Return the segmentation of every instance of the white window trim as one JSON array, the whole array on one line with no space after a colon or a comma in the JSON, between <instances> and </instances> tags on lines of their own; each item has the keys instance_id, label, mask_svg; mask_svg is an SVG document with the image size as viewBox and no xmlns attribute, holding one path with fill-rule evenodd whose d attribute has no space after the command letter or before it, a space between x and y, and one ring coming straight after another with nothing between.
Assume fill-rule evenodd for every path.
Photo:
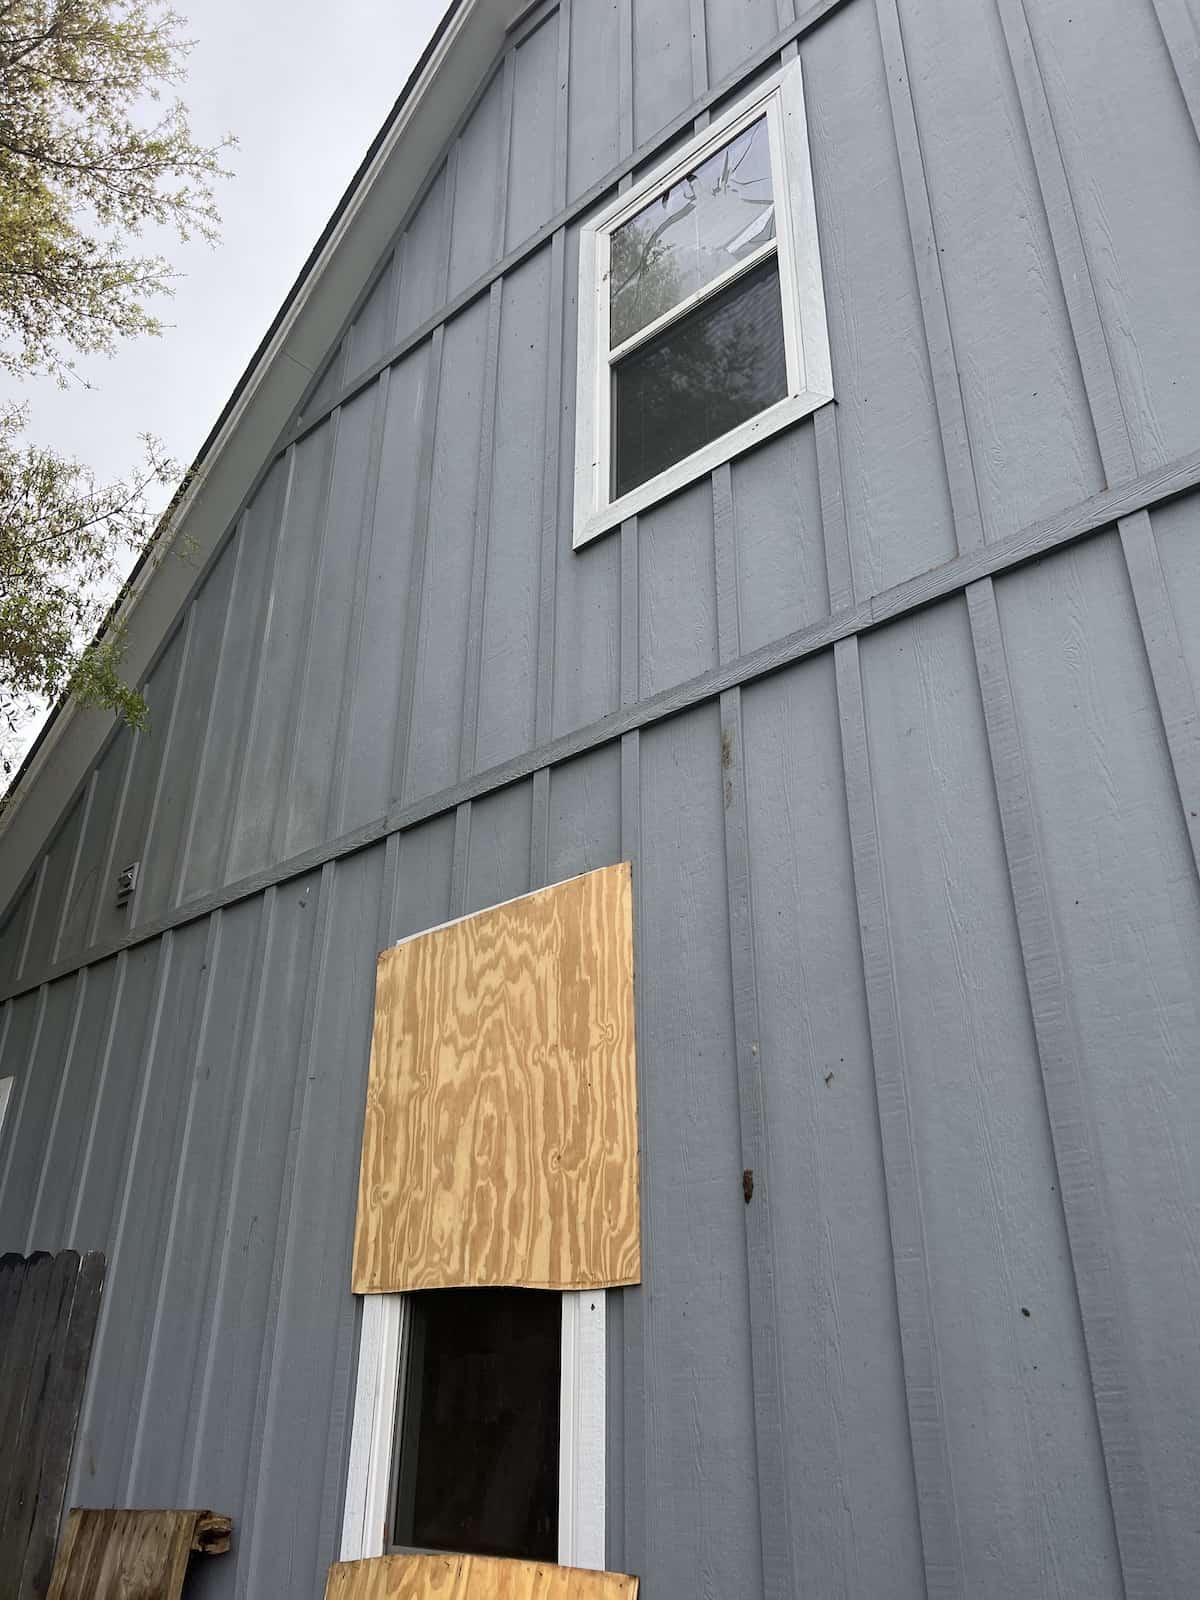
<instances>
[{"instance_id":1,"label":"white window trim","mask_svg":"<svg viewBox=\"0 0 1200 1600\"><path fill-rule=\"evenodd\" d=\"M573 546L577 548L675 492L756 443L815 411L834 398L800 60L798 56L679 152L602 210L580 233L578 361ZM785 398L617 499L609 498L611 417L608 270L609 241L615 228L765 111L769 127L788 385ZM710 284L684 304L706 298L713 292ZM673 322L682 312L676 307L662 322Z\"/></svg>"},{"instance_id":2,"label":"white window trim","mask_svg":"<svg viewBox=\"0 0 1200 1600\"><path fill-rule=\"evenodd\" d=\"M606 1290L562 1293L562 1312L559 1466L560 1470L558 1556L560 1564L603 1571L605 1565L606 1401ZM400 1426L409 1296L404 1294L364 1295L340 1560L347 1561L383 1555L390 1542L393 1465Z\"/></svg>"}]
</instances>

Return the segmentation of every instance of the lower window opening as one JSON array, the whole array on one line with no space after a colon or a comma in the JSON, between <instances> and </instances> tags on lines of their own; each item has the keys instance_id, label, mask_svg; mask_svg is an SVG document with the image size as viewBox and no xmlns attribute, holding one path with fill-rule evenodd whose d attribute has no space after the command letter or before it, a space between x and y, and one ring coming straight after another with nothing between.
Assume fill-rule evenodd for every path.
<instances>
[{"instance_id":1,"label":"lower window opening","mask_svg":"<svg viewBox=\"0 0 1200 1600\"><path fill-rule=\"evenodd\" d=\"M561 1295L556 1292L515 1289L427 1290L410 1295L408 1349L402 1395L392 1537L399 1548L500 1556L552 1562L557 1561L561 1339Z\"/></svg>"}]
</instances>

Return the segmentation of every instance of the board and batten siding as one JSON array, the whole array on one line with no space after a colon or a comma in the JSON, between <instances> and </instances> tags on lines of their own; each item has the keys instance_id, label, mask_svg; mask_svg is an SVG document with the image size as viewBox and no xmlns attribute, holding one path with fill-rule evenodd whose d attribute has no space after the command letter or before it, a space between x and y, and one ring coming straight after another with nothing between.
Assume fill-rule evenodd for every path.
<instances>
[{"instance_id":1,"label":"board and batten siding","mask_svg":"<svg viewBox=\"0 0 1200 1600\"><path fill-rule=\"evenodd\" d=\"M0 932L0 1075L16 1079L0 1144L0 1250L104 1250L109 1265L68 1503L206 1505L234 1516L233 1553L195 1571L198 1597L321 1596L340 1527L360 1314L348 1286L376 954L388 942L555 880L629 858L634 875L644 1283L609 1296L608 1566L641 1576L643 1597L1188 1597L1200 1564L1196 1330L1200 1316L1200 290L1200 72L1189 0L561 0L528 13L464 120L161 652L148 680L149 730L114 733ZM797 50L803 64L837 403L579 552L570 549L578 228L618 187ZM141 862L133 904L115 906L116 872Z\"/></svg>"}]
</instances>

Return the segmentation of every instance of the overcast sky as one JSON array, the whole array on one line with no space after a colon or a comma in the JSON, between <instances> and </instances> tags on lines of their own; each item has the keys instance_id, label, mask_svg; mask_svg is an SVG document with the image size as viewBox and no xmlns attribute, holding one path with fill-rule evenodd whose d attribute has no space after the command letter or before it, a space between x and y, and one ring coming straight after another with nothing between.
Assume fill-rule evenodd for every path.
<instances>
[{"instance_id":1,"label":"overcast sky","mask_svg":"<svg viewBox=\"0 0 1200 1600\"><path fill-rule=\"evenodd\" d=\"M139 457L138 435L148 430L163 438L169 454L185 465L191 462L437 24L447 1L443 0L178 0L195 43L182 93L198 138L215 141L225 130L236 134L240 146L228 154L234 176L218 185L217 197L223 220L219 246L180 245L169 236L149 238L182 273L174 297L154 306L168 326L161 337L134 339L111 358L79 363L92 389L76 386L64 393L42 384L26 386L34 438L78 456L106 475L120 475Z\"/></svg>"},{"instance_id":2,"label":"overcast sky","mask_svg":"<svg viewBox=\"0 0 1200 1600\"><path fill-rule=\"evenodd\" d=\"M112 358L79 361L82 383L62 392L46 381L24 385L32 439L82 459L104 477L123 476L141 461L140 434L152 432L183 467L191 463L445 10L449 0L225 0L175 0L195 43L181 95L190 110L195 136L206 142L232 131L240 142L226 160L234 175L216 189L222 220L220 244L182 246L171 235L146 235L145 246L166 255L181 274L173 297L152 307L168 325L161 337L133 339ZM26 746L38 730L36 724L24 730Z\"/></svg>"}]
</instances>

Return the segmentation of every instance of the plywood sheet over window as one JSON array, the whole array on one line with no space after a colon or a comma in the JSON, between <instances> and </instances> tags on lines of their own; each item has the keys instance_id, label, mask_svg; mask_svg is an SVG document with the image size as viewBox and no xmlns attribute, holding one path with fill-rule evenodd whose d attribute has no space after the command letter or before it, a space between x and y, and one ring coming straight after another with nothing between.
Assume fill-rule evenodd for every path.
<instances>
[{"instance_id":1,"label":"plywood sheet over window","mask_svg":"<svg viewBox=\"0 0 1200 1600\"><path fill-rule=\"evenodd\" d=\"M380 955L354 1248L353 1289L360 1293L481 1285L584 1289L639 1282L640 1256L631 884L628 863L585 875L411 939Z\"/></svg>"},{"instance_id":2,"label":"plywood sheet over window","mask_svg":"<svg viewBox=\"0 0 1200 1600\"><path fill-rule=\"evenodd\" d=\"M403 1555L336 1564L330 1570L325 1600L636 1600L638 1579L624 1575L537 1563L468 1556Z\"/></svg>"}]
</instances>

